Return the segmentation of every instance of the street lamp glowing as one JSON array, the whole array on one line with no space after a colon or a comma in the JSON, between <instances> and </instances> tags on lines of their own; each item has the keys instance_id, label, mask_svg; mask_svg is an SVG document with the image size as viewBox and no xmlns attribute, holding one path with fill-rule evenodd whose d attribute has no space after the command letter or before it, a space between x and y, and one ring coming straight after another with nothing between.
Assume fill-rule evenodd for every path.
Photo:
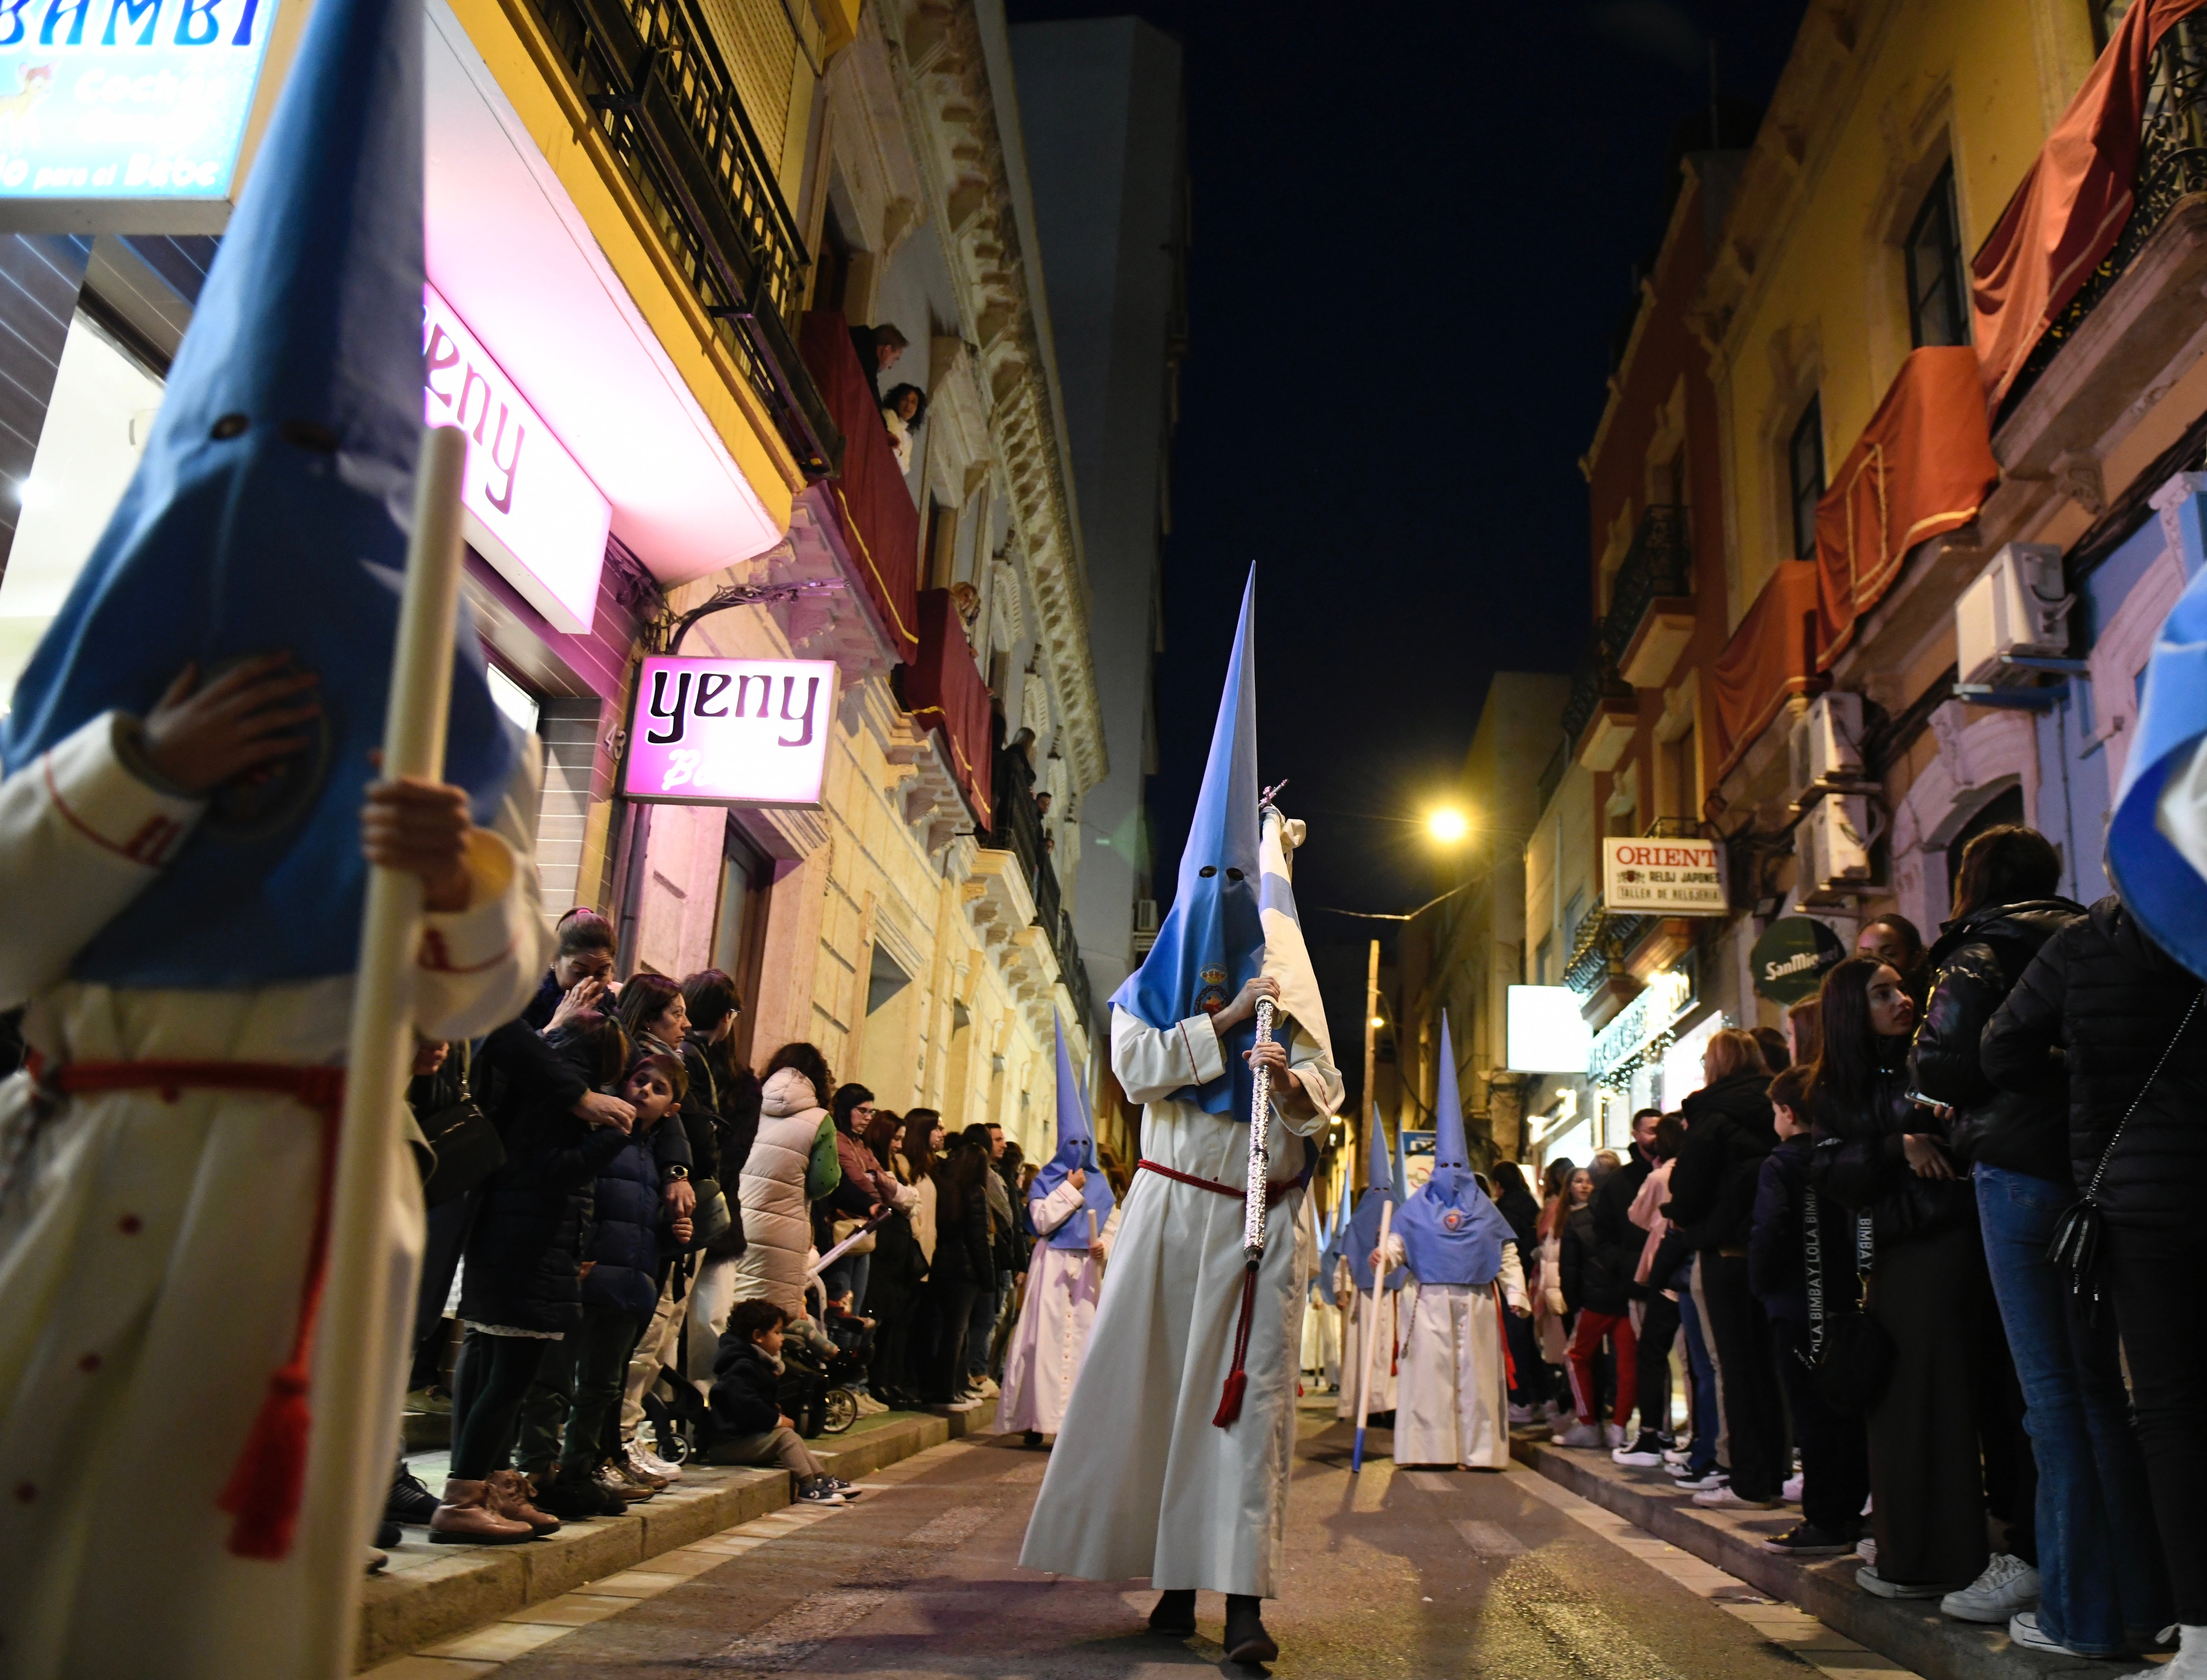
<instances>
[{"instance_id":1,"label":"street lamp glowing","mask_svg":"<svg viewBox=\"0 0 2207 1680\"><path fill-rule=\"evenodd\" d=\"M1385 1024L1384 1018L1375 1015L1370 1018L1370 1025L1375 1028L1382 1027Z\"/></svg>"},{"instance_id":2,"label":"street lamp glowing","mask_svg":"<svg viewBox=\"0 0 2207 1680\"><path fill-rule=\"evenodd\" d=\"M1427 831L1432 839L1444 845L1452 845L1463 840L1468 833L1469 823L1463 813L1452 808L1440 808L1431 812L1426 818Z\"/></svg>"}]
</instances>

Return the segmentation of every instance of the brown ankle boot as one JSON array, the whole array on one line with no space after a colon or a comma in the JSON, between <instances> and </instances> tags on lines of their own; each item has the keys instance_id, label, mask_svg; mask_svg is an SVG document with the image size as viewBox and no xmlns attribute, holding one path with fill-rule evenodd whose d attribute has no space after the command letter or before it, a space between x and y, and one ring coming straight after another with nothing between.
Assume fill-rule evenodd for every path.
<instances>
[{"instance_id":1,"label":"brown ankle boot","mask_svg":"<svg viewBox=\"0 0 2207 1680\"><path fill-rule=\"evenodd\" d=\"M529 1478L522 1473L509 1469L494 1472L484 1482L486 1505L498 1516L528 1526L537 1538L544 1538L559 1531L561 1521L534 1505L535 1488Z\"/></svg>"},{"instance_id":2,"label":"brown ankle boot","mask_svg":"<svg viewBox=\"0 0 2207 1680\"><path fill-rule=\"evenodd\" d=\"M498 1514L487 1503L486 1482L447 1479L439 1506L428 1523L431 1543L481 1545L503 1545L527 1542L535 1536L529 1523L510 1520Z\"/></svg>"}]
</instances>

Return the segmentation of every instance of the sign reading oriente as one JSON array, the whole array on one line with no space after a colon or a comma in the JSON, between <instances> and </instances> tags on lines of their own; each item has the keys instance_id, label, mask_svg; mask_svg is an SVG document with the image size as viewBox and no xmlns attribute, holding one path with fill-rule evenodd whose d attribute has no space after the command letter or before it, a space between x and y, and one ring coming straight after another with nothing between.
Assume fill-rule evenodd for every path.
<instances>
[{"instance_id":1,"label":"sign reading oriente","mask_svg":"<svg viewBox=\"0 0 2207 1680\"><path fill-rule=\"evenodd\" d=\"M1726 898L1714 841L1694 838L1612 838L1603 840L1605 908L1612 913L1672 916L1721 916L1727 912Z\"/></svg>"}]
</instances>

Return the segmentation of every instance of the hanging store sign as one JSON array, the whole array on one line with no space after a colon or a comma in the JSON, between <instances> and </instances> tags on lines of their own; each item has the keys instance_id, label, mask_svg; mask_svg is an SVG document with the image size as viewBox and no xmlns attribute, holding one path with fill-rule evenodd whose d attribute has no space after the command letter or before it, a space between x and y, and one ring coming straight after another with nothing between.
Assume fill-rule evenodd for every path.
<instances>
[{"instance_id":1,"label":"hanging store sign","mask_svg":"<svg viewBox=\"0 0 2207 1680\"><path fill-rule=\"evenodd\" d=\"M1604 906L1612 913L1671 916L1721 916L1728 912L1715 841L1696 839L1634 839L1618 837L1602 841L1605 870Z\"/></svg>"},{"instance_id":2,"label":"hanging store sign","mask_svg":"<svg viewBox=\"0 0 2207 1680\"><path fill-rule=\"evenodd\" d=\"M433 425L459 426L467 434L466 467L462 492L464 530L470 541L557 631L587 635L593 623L612 512L610 503L436 289L424 286L424 417Z\"/></svg>"},{"instance_id":3,"label":"hanging store sign","mask_svg":"<svg viewBox=\"0 0 2207 1680\"><path fill-rule=\"evenodd\" d=\"M226 226L248 134L257 130L256 96L278 16L278 0L0 0L0 227L18 231L211 233Z\"/></svg>"},{"instance_id":4,"label":"hanging store sign","mask_svg":"<svg viewBox=\"0 0 2207 1680\"><path fill-rule=\"evenodd\" d=\"M1749 956L1754 993L1785 1007L1818 995L1825 972L1845 956L1845 945L1831 928L1812 918L1796 915L1776 918L1756 941Z\"/></svg>"},{"instance_id":5,"label":"hanging store sign","mask_svg":"<svg viewBox=\"0 0 2207 1680\"><path fill-rule=\"evenodd\" d=\"M1587 1053L1586 1076L1591 1082L1622 1087L1645 1061L1659 1061L1670 1044L1672 1028L1692 1002L1692 978L1684 969L1660 972L1592 1042Z\"/></svg>"},{"instance_id":6,"label":"hanging store sign","mask_svg":"<svg viewBox=\"0 0 2207 1680\"><path fill-rule=\"evenodd\" d=\"M643 661L631 719L621 792L631 800L674 804L816 806L820 804L829 726L835 705L837 667L832 661L787 661L650 656Z\"/></svg>"},{"instance_id":7,"label":"hanging store sign","mask_svg":"<svg viewBox=\"0 0 2207 1680\"><path fill-rule=\"evenodd\" d=\"M1508 1068L1516 1073L1579 1074L1586 1072L1590 1032L1581 1010L1585 998L1567 986L1510 985L1506 995L1506 1047Z\"/></svg>"}]
</instances>

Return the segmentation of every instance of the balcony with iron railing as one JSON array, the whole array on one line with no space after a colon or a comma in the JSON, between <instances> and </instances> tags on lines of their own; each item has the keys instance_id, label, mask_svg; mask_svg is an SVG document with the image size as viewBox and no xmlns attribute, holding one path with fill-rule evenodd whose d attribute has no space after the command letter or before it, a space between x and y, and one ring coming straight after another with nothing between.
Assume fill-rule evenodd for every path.
<instances>
[{"instance_id":1,"label":"balcony with iron railing","mask_svg":"<svg viewBox=\"0 0 2207 1680\"><path fill-rule=\"evenodd\" d=\"M1091 1019L1092 995L1069 911L1065 908L1044 828L1035 802L1033 768L1024 749L1008 745L997 750L993 803L994 825L989 834L990 847L1015 855L1034 907L1033 924L1044 933L1078 1017L1085 1024Z\"/></svg>"},{"instance_id":2,"label":"balcony with iron railing","mask_svg":"<svg viewBox=\"0 0 2207 1680\"><path fill-rule=\"evenodd\" d=\"M808 477L826 477L836 468L842 441L798 353L792 332L810 258L729 73L693 0L529 0L547 36L685 279L714 322L715 332Z\"/></svg>"},{"instance_id":3,"label":"balcony with iron railing","mask_svg":"<svg viewBox=\"0 0 2207 1680\"><path fill-rule=\"evenodd\" d=\"M2084 326L2184 200L2207 192L2207 14L2195 12L2168 25L2152 53L2132 188L2132 208L2115 243L2066 307L2049 323L2014 379L1995 421L1996 433L2019 408L2053 362ZM2186 308L2196 306L2196 297L2186 298Z\"/></svg>"},{"instance_id":4,"label":"balcony with iron railing","mask_svg":"<svg viewBox=\"0 0 2207 1680\"><path fill-rule=\"evenodd\" d=\"M1601 623L1600 639L1615 661L1622 680L1633 688L1657 688L1667 682L1694 630L1692 562L1685 507L1660 504L1648 506L1612 583L1610 609Z\"/></svg>"},{"instance_id":5,"label":"balcony with iron railing","mask_svg":"<svg viewBox=\"0 0 2207 1680\"><path fill-rule=\"evenodd\" d=\"M1630 740L1637 714L1637 695L1624 679L1598 634L1589 644L1576 669L1562 719L1567 747L1577 762L1591 770L1604 772L1612 769Z\"/></svg>"}]
</instances>

